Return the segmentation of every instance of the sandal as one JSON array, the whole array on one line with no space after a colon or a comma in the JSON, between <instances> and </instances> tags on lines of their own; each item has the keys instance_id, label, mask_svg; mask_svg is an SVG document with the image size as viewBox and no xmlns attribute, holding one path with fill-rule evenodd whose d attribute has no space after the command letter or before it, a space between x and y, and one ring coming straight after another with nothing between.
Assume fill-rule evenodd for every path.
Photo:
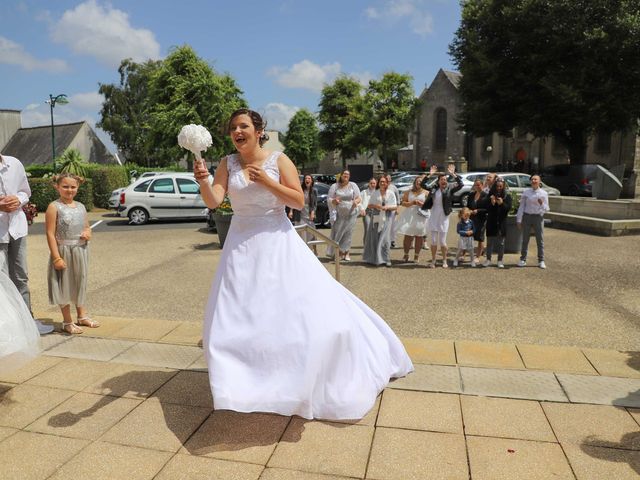
<instances>
[{"instance_id":1,"label":"sandal","mask_svg":"<svg viewBox=\"0 0 640 480\"><path fill-rule=\"evenodd\" d=\"M409 254L405 254L403 257L403 261L406 263L409 262Z\"/></svg>"},{"instance_id":2,"label":"sandal","mask_svg":"<svg viewBox=\"0 0 640 480\"><path fill-rule=\"evenodd\" d=\"M448 264L446 260L444 261L443 262L442 268L447 269L445 268L449 268L448 265Z\"/></svg>"},{"instance_id":3,"label":"sandal","mask_svg":"<svg viewBox=\"0 0 640 480\"><path fill-rule=\"evenodd\" d=\"M435 269L436 267L436 263L434 262L432 262L428 264L428 268L430 268Z\"/></svg>"},{"instance_id":4,"label":"sandal","mask_svg":"<svg viewBox=\"0 0 640 480\"><path fill-rule=\"evenodd\" d=\"M77 319L77 324L83 326L85 326L91 328L98 328L100 325L100 323L91 319L90 317L86 316Z\"/></svg>"},{"instance_id":5,"label":"sandal","mask_svg":"<svg viewBox=\"0 0 640 480\"><path fill-rule=\"evenodd\" d=\"M78 334L82 334L83 330L79 326L72 322L63 322L62 325L62 330L63 332L71 335Z\"/></svg>"},{"instance_id":6,"label":"sandal","mask_svg":"<svg viewBox=\"0 0 640 480\"><path fill-rule=\"evenodd\" d=\"M415 255L414 256L414 262L417 263L419 262L419 255L417 254Z\"/></svg>"}]
</instances>

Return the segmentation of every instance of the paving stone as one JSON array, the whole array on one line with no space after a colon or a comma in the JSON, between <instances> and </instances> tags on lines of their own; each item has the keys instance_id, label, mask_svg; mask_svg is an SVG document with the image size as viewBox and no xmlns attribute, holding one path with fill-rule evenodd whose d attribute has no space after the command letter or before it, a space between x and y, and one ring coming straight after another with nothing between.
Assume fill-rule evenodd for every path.
<instances>
[{"instance_id":1,"label":"paving stone","mask_svg":"<svg viewBox=\"0 0 640 480\"><path fill-rule=\"evenodd\" d=\"M13 428L5 427L0 427L0 442L5 439L17 432L20 430L18 430Z\"/></svg>"},{"instance_id":2,"label":"paving stone","mask_svg":"<svg viewBox=\"0 0 640 480\"><path fill-rule=\"evenodd\" d=\"M47 478L88 444L87 440L81 440L20 431L0 443L0 473L2 480L42 480Z\"/></svg>"},{"instance_id":3,"label":"paving stone","mask_svg":"<svg viewBox=\"0 0 640 480\"><path fill-rule=\"evenodd\" d=\"M363 418L359 419L351 419L335 420L331 420L332 423L340 423L360 425L371 426L375 425L379 410L381 398L382 394L377 397L373 407L369 411Z\"/></svg>"},{"instance_id":4,"label":"paving stone","mask_svg":"<svg viewBox=\"0 0 640 480\"><path fill-rule=\"evenodd\" d=\"M119 340L88 337L83 338L76 336L70 340L55 346L46 351L46 355L70 358L90 359L100 361L109 361L121 353L132 347L135 343Z\"/></svg>"},{"instance_id":5,"label":"paving stone","mask_svg":"<svg viewBox=\"0 0 640 480\"><path fill-rule=\"evenodd\" d=\"M581 445L563 444L563 448L576 476L577 480L601 480L605 479L626 480L637 480L640 476L640 451L634 451L599 447L587 445Z\"/></svg>"},{"instance_id":6,"label":"paving stone","mask_svg":"<svg viewBox=\"0 0 640 480\"><path fill-rule=\"evenodd\" d=\"M208 367L203 353L199 355L194 362L187 367L190 370L192 370L208 372Z\"/></svg>"},{"instance_id":7,"label":"paving stone","mask_svg":"<svg viewBox=\"0 0 640 480\"><path fill-rule=\"evenodd\" d=\"M553 373L547 372L524 371L461 367L460 369L463 386L463 392L466 394L538 400L559 401L568 401Z\"/></svg>"},{"instance_id":8,"label":"paving stone","mask_svg":"<svg viewBox=\"0 0 640 480\"><path fill-rule=\"evenodd\" d=\"M96 480L152 480L167 462L173 454L166 452L153 451L134 447L124 446L100 442L95 442L84 449L70 461L61 467L49 480L87 479Z\"/></svg>"},{"instance_id":9,"label":"paving stone","mask_svg":"<svg viewBox=\"0 0 640 480\"><path fill-rule=\"evenodd\" d=\"M469 476L464 437L460 435L384 428L376 428L366 479L387 480L468 480Z\"/></svg>"},{"instance_id":10,"label":"paving stone","mask_svg":"<svg viewBox=\"0 0 640 480\"><path fill-rule=\"evenodd\" d=\"M293 417L268 464L269 467L277 467L314 473L320 473L363 478L364 476L374 431L372 427L356 425L349 425L319 421L310 421L297 417Z\"/></svg>"},{"instance_id":11,"label":"paving stone","mask_svg":"<svg viewBox=\"0 0 640 480\"><path fill-rule=\"evenodd\" d=\"M170 404L163 404L156 398L152 398L145 401L132 411L113 427L102 437L101 441L141 447L150 449L177 452L196 429L201 425L211 412L211 408L207 408Z\"/></svg>"},{"instance_id":12,"label":"paving stone","mask_svg":"<svg viewBox=\"0 0 640 480\"><path fill-rule=\"evenodd\" d=\"M563 372L587 374L592 375L598 375L598 373L593 367L579 348L573 347L561 347L541 345L530 345L518 344L516 346L520 354L527 369L546 370L557 372Z\"/></svg>"},{"instance_id":13,"label":"paving stone","mask_svg":"<svg viewBox=\"0 0 640 480\"><path fill-rule=\"evenodd\" d=\"M91 393L138 399L144 399L149 397L176 374L178 370L136 365L117 364L109 363L110 368L109 374L92 384L83 389L84 392Z\"/></svg>"},{"instance_id":14,"label":"paving stone","mask_svg":"<svg viewBox=\"0 0 640 480\"><path fill-rule=\"evenodd\" d=\"M59 359L62 360L52 367L28 380L24 385L33 385L80 391L89 385L105 377L113 368L109 363L90 360L72 359Z\"/></svg>"},{"instance_id":15,"label":"paving stone","mask_svg":"<svg viewBox=\"0 0 640 480\"><path fill-rule=\"evenodd\" d=\"M633 378L640 378L640 366L637 365L638 352L622 352L613 350L595 349L582 349L583 352L599 373L600 375L607 376Z\"/></svg>"},{"instance_id":16,"label":"paving stone","mask_svg":"<svg viewBox=\"0 0 640 480\"><path fill-rule=\"evenodd\" d=\"M638 424L640 427L640 409L627 408L627 410L632 416Z\"/></svg>"},{"instance_id":17,"label":"paving stone","mask_svg":"<svg viewBox=\"0 0 640 480\"><path fill-rule=\"evenodd\" d=\"M556 438L539 403L535 401L471 396L464 395L460 397L464 422L465 434L470 435L519 439L539 441L556 442Z\"/></svg>"},{"instance_id":18,"label":"paving stone","mask_svg":"<svg viewBox=\"0 0 640 480\"><path fill-rule=\"evenodd\" d=\"M135 320L110 317L94 316L93 318L101 323L99 328L84 328L83 336L106 338L112 338L116 332L133 323Z\"/></svg>"},{"instance_id":19,"label":"paving stone","mask_svg":"<svg viewBox=\"0 0 640 480\"><path fill-rule=\"evenodd\" d=\"M144 319L137 319L117 331L111 337L132 340L156 342L179 326L180 322L173 322L164 320Z\"/></svg>"},{"instance_id":20,"label":"paving stone","mask_svg":"<svg viewBox=\"0 0 640 480\"><path fill-rule=\"evenodd\" d=\"M211 390L207 373L190 371L180 371L152 395L164 403L174 403L184 405L188 405L205 407L212 409L213 403Z\"/></svg>"},{"instance_id":21,"label":"paving stone","mask_svg":"<svg viewBox=\"0 0 640 480\"><path fill-rule=\"evenodd\" d=\"M264 468L259 465L255 465L244 463L239 463L209 458L178 454L171 459L154 480L257 480Z\"/></svg>"},{"instance_id":22,"label":"paving stone","mask_svg":"<svg viewBox=\"0 0 640 480\"><path fill-rule=\"evenodd\" d=\"M401 338L402 342L411 358L414 363L449 365L456 365L456 358L454 345L453 341L447 340L428 339L420 338Z\"/></svg>"},{"instance_id":23,"label":"paving stone","mask_svg":"<svg viewBox=\"0 0 640 480\"><path fill-rule=\"evenodd\" d=\"M600 405L590 405L543 403L541 404L555 433L560 442L581 445L588 445L615 448L622 448L640 450L640 434L638 426L631 416L624 408Z\"/></svg>"},{"instance_id":24,"label":"paving stone","mask_svg":"<svg viewBox=\"0 0 640 480\"><path fill-rule=\"evenodd\" d=\"M82 393L78 393L26 427L25 430L67 437L95 440L141 403L137 400Z\"/></svg>"},{"instance_id":25,"label":"paving stone","mask_svg":"<svg viewBox=\"0 0 640 480\"><path fill-rule=\"evenodd\" d=\"M389 383L388 388L395 389L426 391L452 393L461 393L461 385L458 367L452 366L428 365L416 364L414 372L403 378L397 379Z\"/></svg>"},{"instance_id":26,"label":"paving stone","mask_svg":"<svg viewBox=\"0 0 640 480\"><path fill-rule=\"evenodd\" d=\"M514 344L493 343L470 341L456 341L455 344L457 363L460 365L490 367L524 369L524 365Z\"/></svg>"},{"instance_id":27,"label":"paving stone","mask_svg":"<svg viewBox=\"0 0 640 480\"><path fill-rule=\"evenodd\" d=\"M633 379L613 377L561 374L557 374L557 376L571 402L580 403L588 403L614 405L633 407L640 407L640 379Z\"/></svg>"},{"instance_id":28,"label":"paving stone","mask_svg":"<svg viewBox=\"0 0 640 480\"><path fill-rule=\"evenodd\" d=\"M163 367L167 368L184 369L189 365L193 363L202 352L201 348L189 346L158 344L140 342L125 352L114 358L112 362L130 364Z\"/></svg>"},{"instance_id":29,"label":"paving stone","mask_svg":"<svg viewBox=\"0 0 640 480\"><path fill-rule=\"evenodd\" d=\"M260 480L353 480L353 477L348 477L329 475L319 474L297 471L274 468L266 468L260 477Z\"/></svg>"},{"instance_id":30,"label":"paving stone","mask_svg":"<svg viewBox=\"0 0 640 480\"><path fill-rule=\"evenodd\" d=\"M385 427L455 433L463 433L462 417L460 407L460 400L458 395L450 394L395 390L388 389L384 391L380 412L376 425Z\"/></svg>"},{"instance_id":31,"label":"paving stone","mask_svg":"<svg viewBox=\"0 0 640 480\"><path fill-rule=\"evenodd\" d=\"M43 387L22 384L0 395L0 425L22 429L73 395L74 391Z\"/></svg>"},{"instance_id":32,"label":"paving stone","mask_svg":"<svg viewBox=\"0 0 640 480\"><path fill-rule=\"evenodd\" d=\"M262 413L242 413L226 410L216 410L210 416L188 441L180 452L195 455L265 465L271 456L291 417Z\"/></svg>"},{"instance_id":33,"label":"paving stone","mask_svg":"<svg viewBox=\"0 0 640 480\"><path fill-rule=\"evenodd\" d=\"M47 350L55 346L70 340L73 337L59 333L52 333L50 334L44 335L40 337L40 341L41 347L45 355Z\"/></svg>"},{"instance_id":34,"label":"paving stone","mask_svg":"<svg viewBox=\"0 0 640 480\"><path fill-rule=\"evenodd\" d=\"M202 339L203 327L200 322L180 322L179 325L157 341L161 343L180 344L202 346Z\"/></svg>"},{"instance_id":35,"label":"paving stone","mask_svg":"<svg viewBox=\"0 0 640 480\"><path fill-rule=\"evenodd\" d=\"M41 355L22 367L16 370L2 374L0 374L0 382L5 382L19 384L24 382L50 368L63 360L62 358L43 356Z\"/></svg>"},{"instance_id":36,"label":"paving stone","mask_svg":"<svg viewBox=\"0 0 640 480\"><path fill-rule=\"evenodd\" d=\"M522 440L467 436L467 441L472 480L548 480L552 478L556 480L574 480L574 476L559 444L537 442Z\"/></svg>"}]
</instances>

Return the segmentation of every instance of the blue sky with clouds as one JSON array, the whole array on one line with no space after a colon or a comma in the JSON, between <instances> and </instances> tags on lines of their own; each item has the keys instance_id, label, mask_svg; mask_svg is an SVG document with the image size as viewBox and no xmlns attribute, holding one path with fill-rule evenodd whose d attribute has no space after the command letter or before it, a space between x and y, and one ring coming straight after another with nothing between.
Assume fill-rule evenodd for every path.
<instances>
[{"instance_id":1,"label":"blue sky with clouds","mask_svg":"<svg viewBox=\"0 0 640 480\"><path fill-rule=\"evenodd\" d=\"M49 94L66 93L71 103L55 107L56 123L86 120L93 124L97 121L102 99L97 92L99 83L118 83L117 68L122 58L130 57L137 61L164 58L173 46L188 44L217 70L231 74L237 81L250 105L266 115L271 128L285 130L290 117L300 108L316 111L322 86L341 74L350 74L365 83L391 70L412 75L417 95L433 79L439 68L453 69L447 50L459 23L460 9L458 0L274 0L252 1L185 0L181 2L161 0L53 0L8 0L0 3L0 74L1 78L0 109L21 109L23 126L49 125L49 106L44 103Z\"/></svg>"}]
</instances>

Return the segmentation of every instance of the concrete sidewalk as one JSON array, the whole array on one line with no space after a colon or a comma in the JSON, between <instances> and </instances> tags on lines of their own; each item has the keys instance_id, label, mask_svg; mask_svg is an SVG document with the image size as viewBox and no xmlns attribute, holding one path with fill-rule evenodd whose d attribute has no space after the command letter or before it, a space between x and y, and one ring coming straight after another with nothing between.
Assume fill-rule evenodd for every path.
<instances>
[{"instance_id":1,"label":"concrete sidewalk","mask_svg":"<svg viewBox=\"0 0 640 480\"><path fill-rule=\"evenodd\" d=\"M58 334L43 337L43 355L19 371L0 377L0 478L5 479L253 479L314 480L347 479L546 479L638 479L640 475L640 352L422 339L403 339L417 369L409 377L392 382L366 417L355 422L325 422L268 414L241 414L229 411L214 411L200 340L201 327L193 323L98 317L103 326L74 337Z\"/></svg>"}]
</instances>

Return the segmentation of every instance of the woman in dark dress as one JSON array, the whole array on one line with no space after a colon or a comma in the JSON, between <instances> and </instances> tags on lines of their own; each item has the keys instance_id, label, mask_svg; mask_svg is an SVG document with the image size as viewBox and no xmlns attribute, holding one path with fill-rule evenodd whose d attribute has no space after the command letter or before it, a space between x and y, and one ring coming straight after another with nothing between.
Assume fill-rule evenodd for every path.
<instances>
[{"instance_id":1,"label":"woman in dark dress","mask_svg":"<svg viewBox=\"0 0 640 480\"><path fill-rule=\"evenodd\" d=\"M497 250L498 259L497 268L504 268L503 258L505 245L506 229L506 219L512 203L512 199L506 188L506 185L503 179L498 178L492 187L485 201L487 212L486 232L487 238L486 260L482 265L486 267L491 266L491 257L494 250Z\"/></svg>"},{"instance_id":2,"label":"woman in dark dress","mask_svg":"<svg viewBox=\"0 0 640 480\"><path fill-rule=\"evenodd\" d=\"M479 259L482 254L484 246L486 225L487 212L485 202L487 195L483 190L483 182L477 178L474 182L472 189L468 197L467 207L471 210L471 218L474 228L474 240L478 242L475 258L479 260Z\"/></svg>"}]
</instances>

